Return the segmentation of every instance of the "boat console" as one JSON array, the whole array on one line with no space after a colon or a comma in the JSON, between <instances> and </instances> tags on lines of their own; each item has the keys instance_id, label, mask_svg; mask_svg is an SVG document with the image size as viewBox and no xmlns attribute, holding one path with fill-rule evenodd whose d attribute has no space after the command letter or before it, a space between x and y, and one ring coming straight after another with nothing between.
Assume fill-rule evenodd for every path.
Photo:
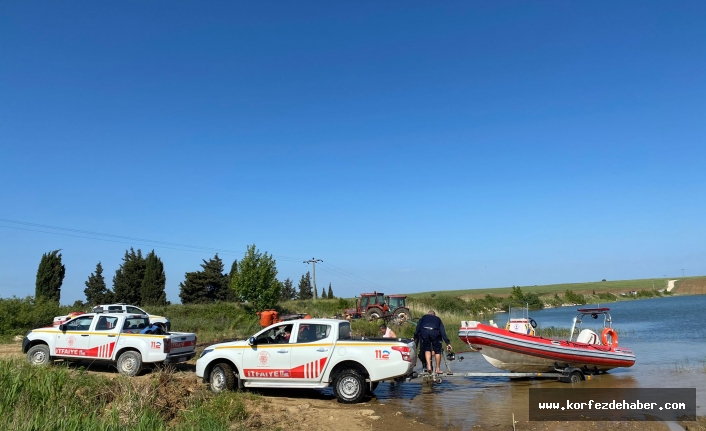
<instances>
[{"instance_id":1,"label":"boat console","mask_svg":"<svg viewBox=\"0 0 706 431\"><path fill-rule=\"evenodd\" d=\"M593 331L589 329L583 329L579 334L576 340L576 342L588 344L592 344L599 345L601 344L599 336Z\"/></svg>"},{"instance_id":2,"label":"boat console","mask_svg":"<svg viewBox=\"0 0 706 431\"><path fill-rule=\"evenodd\" d=\"M535 335L536 322L528 316L528 309L524 307L519 307L517 308L510 308L510 314L508 322L506 325L505 329L511 332L528 335Z\"/></svg>"}]
</instances>

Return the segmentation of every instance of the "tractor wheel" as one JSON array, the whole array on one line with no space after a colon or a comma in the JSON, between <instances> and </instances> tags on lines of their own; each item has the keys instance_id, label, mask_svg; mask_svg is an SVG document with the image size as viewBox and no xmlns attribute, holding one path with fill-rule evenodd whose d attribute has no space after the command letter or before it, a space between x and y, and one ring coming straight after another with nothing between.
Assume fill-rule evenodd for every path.
<instances>
[{"instance_id":1,"label":"tractor wheel","mask_svg":"<svg viewBox=\"0 0 706 431\"><path fill-rule=\"evenodd\" d=\"M384 314L382 310L381 309L376 307L369 308L366 314L368 319L372 321L372 320L376 320L382 318Z\"/></svg>"},{"instance_id":2,"label":"tractor wheel","mask_svg":"<svg viewBox=\"0 0 706 431\"><path fill-rule=\"evenodd\" d=\"M402 323L406 321L411 319L411 314L409 309L405 307L400 307L396 309L395 309L393 313L394 318L398 320L398 322Z\"/></svg>"}]
</instances>

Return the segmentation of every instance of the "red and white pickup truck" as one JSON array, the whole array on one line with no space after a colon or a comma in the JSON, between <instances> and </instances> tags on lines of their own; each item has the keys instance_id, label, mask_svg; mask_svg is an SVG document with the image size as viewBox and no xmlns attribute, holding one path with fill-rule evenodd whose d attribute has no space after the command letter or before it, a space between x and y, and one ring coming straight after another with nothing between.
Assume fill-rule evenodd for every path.
<instances>
[{"instance_id":1,"label":"red and white pickup truck","mask_svg":"<svg viewBox=\"0 0 706 431\"><path fill-rule=\"evenodd\" d=\"M375 389L380 381L394 379L401 381L411 374L416 363L415 345L412 339L388 338L352 339L350 323L345 320L323 319L304 319L278 323L263 329L248 340L217 344L207 347L202 353L196 364L196 374L216 392L246 387L275 388L321 388L333 386L334 393L340 402L347 403L360 402Z\"/></svg>"},{"instance_id":2,"label":"red and white pickup truck","mask_svg":"<svg viewBox=\"0 0 706 431\"><path fill-rule=\"evenodd\" d=\"M106 304L93 307L91 312L96 313L123 313L144 315L148 315L151 324L163 324L167 331L171 331L171 324L168 318L163 316L151 315L141 308L123 303L116 303L114 304ZM56 316L53 320L52 326L58 326L75 317L86 313L74 311L62 316Z\"/></svg>"},{"instance_id":3,"label":"red and white pickup truck","mask_svg":"<svg viewBox=\"0 0 706 431\"><path fill-rule=\"evenodd\" d=\"M155 326L151 327L148 315L116 313L87 313L69 320L55 327L40 328L30 331L24 339L22 349L30 363L37 365L47 364L55 359L80 360L97 360L115 363L120 374L133 376L139 373L144 363L171 363L187 361L195 356L196 335L192 333L168 333Z\"/></svg>"}]
</instances>

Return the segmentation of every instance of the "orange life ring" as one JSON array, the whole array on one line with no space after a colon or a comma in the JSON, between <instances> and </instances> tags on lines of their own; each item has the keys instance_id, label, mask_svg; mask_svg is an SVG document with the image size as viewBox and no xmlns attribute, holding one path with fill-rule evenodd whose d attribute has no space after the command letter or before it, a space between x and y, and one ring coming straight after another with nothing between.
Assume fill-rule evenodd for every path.
<instances>
[{"instance_id":1,"label":"orange life ring","mask_svg":"<svg viewBox=\"0 0 706 431\"><path fill-rule=\"evenodd\" d=\"M607 327L603 329L602 334L602 341L603 345L609 345L612 347L617 347L618 345L618 336L617 332L613 329L609 327ZM609 334L611 338L611 343L608 343L608 338Z\"/></svg>"}]
</instances>

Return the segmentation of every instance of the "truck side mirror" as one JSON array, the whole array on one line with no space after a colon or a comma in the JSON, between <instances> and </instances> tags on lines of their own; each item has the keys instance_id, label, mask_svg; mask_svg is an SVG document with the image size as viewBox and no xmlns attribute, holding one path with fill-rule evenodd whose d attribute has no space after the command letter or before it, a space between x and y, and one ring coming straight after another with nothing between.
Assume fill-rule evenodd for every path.
<instances>
[{"instance_id":1,"label":"truck side mirror","mask_svg":"<svg viewBox=\"0 0 706 431\"><path fill-rule=\"evenodd\" d=\"M250 345L254 345L255 343L255 339L254 337L250 337L248 341L249 346Z\"/></svg>"},{"instance_id":2,"label":"truck side mirror","mask_svg":"<svg viewBox=\"0 0 706 431\"><path fill-rule=\"evenodd\" d=\"M61 324L59 325L59 329L61 332L65 332L66 330L66 326L65 324Z\"/></svg>"}]
</instances>

